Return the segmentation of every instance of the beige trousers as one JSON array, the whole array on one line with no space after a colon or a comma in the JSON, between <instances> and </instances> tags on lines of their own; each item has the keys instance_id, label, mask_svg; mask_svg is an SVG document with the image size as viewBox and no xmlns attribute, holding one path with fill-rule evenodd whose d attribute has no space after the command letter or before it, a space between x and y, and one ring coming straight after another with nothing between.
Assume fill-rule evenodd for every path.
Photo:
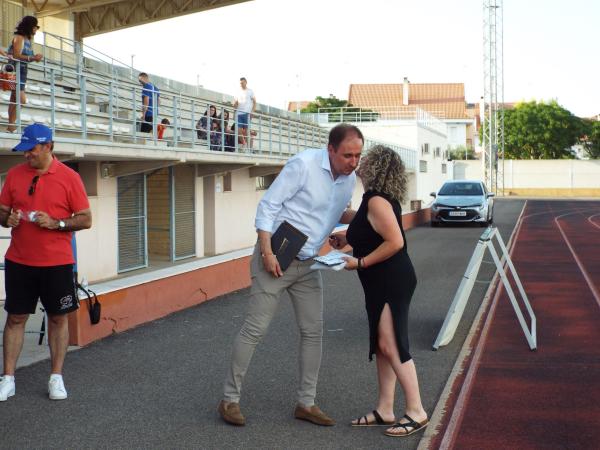
<instances>
[{"instance_id":1,"label":"beige trousers","mask_svg":"<svg viewBox=\"0 0 600 450\"><path fill-rule=\"evenodd\" d=\"M299 359L300 383L297 393L298 403L308 407L315 405L316 389L321 360L323 327L323 298L322 279L319 271L311 270L312 259L305 261L294 260L282 277L277 278L266 272L257 246L251 259L251 277L252 281L250 301L244 323L234 342L231 365L224 384L224 397L226 401L239 403L243 380L256 347L265 334L277 308L282 292L286 290L291 298L301 338Z\"/></svg>"}]
</instances>

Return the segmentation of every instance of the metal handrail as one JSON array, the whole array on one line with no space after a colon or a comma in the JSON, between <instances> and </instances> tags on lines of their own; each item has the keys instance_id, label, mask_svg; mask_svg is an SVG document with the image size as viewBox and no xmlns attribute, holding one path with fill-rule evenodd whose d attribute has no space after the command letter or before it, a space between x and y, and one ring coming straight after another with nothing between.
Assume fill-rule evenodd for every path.
<instances>
[{"instance_id":1,"label":"metal handrail","mask_svg":"<svg viewBox=\"0 0 600 450\"><path fill-rule=\"evenodd\" d=\"M158 145L167 145L175 147L205 147L210 150L227 151L238 153L250 151L264 155L277 156L290 156L307 147L324 147L327 141L328 130L310 123L255 112L253 124L248 130L247 141L255 141L259 145L240 147L240 136L236 126L234 131L225 130L224 112L229 111L229 127L235 123L235 114L232 105L184 95L180 92L161 90L158 108L173 121L166 127L173 134L172 138L159 140L157 134L158 114L154 114L150 134L137 133L138 113L141 109L141 87L129 80L120 80L89 72L81 65L74 69L56 61L45 59L42 71L45 82L49 86L50 104L47 108L38 104L36 108L50 112L49 124L54 131L76 133L73 127L81 129L81 137L86 140L91 134L96 138L105 136L110 143L116 140ZM197 133L197 121L212 104L217 110L219 130L206 130L206 139L201 139ZM60 87L68 89L70 95L78 95L79 105L67 105L76 107L76 111L64 111L65 104L56 99ZM408 169L416 169L416 151L392 144L385 144L400 152ZM80 116L72 125L62 120L58 121L58 115L74 113ZM22 131L22 105L17 94L17 130ZM92 112L88 99L99 108L99 112ZM39 68L39 63L32 63L30 70L32 74ZM364 143L366 148L377 142L368 140ZM15 62L16 74L20 75L19 62ZM158 105L154 95L152 105ZM207 120L207 125L212 125L214 120ZM98 102L98 97L105 97L104 101Z\"/></svg>"},{"instance_id":2,"label":"metal handrail","mask_svg":"<svg viewBox=\"0 0 600 450\"><path fill-rule=\"evenodd\" d=\"M61 113L60 93L56 88L60 86L69 90L69 95L76 95L79 99L79 106L72 105L78 115L76 128L81 128L81 137L87 139L89 134L107 137L109 141L118 140L129 140L135 143L142 138L149 138L157 145L164 145L165 141L158 141L156 130L158 115L153 113L152 131L150 135L141 135L137 133L137 113L140 109L141 101L136 100L141 96L142 87L133 85L130 81L123 83L100 75L72 69L53 61L47 61L42 71L35 62L29 67L32 75L37 70L44 73L44 87L49 85L50 106L34 105L38 109L50 112L50 124L54 130L73 133L72 125L65 126L56 119ZM215 105L221 115L226 110L230 112L230 125L235 122L232 105L184 96L180 93L167 92L160 92L161 102L158 107L172 119L169 127L173 132L173 139L168 140L168 145L190 147L194 147L200 144L214 150L241 152L250 150L240 146L236 127L233 145L226 145L232 133L214 130L210 133L206 142L196 137L196 124L200 114L211 105ZM309 134L305 132L307 125L295 120L279 118L255 112L253 125L248 129L248 139L257 143L253 151L262 154L280 154L291 155L308 146L323 146L327 138L327 131L318 128ZM108 95L103 104L106 109L97 113L88 110L91 104L97 104L98 95ZM17 94L17 129L21 132L23 119L20 98ZM115 122L131 125L126 133L115 128ZM15 63L17 77L20 75L19 67L20 61ZM278 134L271 128L278 126L283 132ZM96 123L88 120L88 116L101 121ZM124 96L125 91L130 93L129 99ZM224 129L224 118L220 128ZM92 97L96 103L89 103ZM156 97L152 105L157 105ZM17 79L17 88L21 85ZM123 117L117 114L124 112Z\"/></svg>"}]
</instances>

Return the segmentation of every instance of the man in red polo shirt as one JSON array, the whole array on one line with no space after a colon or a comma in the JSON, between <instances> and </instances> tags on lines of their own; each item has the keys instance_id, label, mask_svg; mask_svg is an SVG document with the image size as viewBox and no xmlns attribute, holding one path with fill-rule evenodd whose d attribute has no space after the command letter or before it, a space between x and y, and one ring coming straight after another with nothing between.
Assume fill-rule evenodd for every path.
<instances>
[{"instance_id":1,"label":"man in red polo shirt","mask_svg":"<svg viewBox=\"0 0 600 450\"><path fill-rule=\"evenodd\" d=\"M92 220L88 201L82 181L78 174L56 159L53 155L52 131L46 126L36 123L25 128L20 142L12 151L23 151L26 162L12 168L8 173L0 195L0 225L11 228L11 242L5 257L5 281L6 299L4 307L8 314L4 330L3 343L4 374L0 381L0 402L15 394L15 375L16 364L23 345L25 324L30 314L34 313L39 297L48 315L48 334L51 358L51 373L48 385L49 398L53 400L67 399L67 394L62 377L62 371L69 340L67 313L78 309L74 288L73 267L74 260L71 242L73 231L90 228Z\"/></svg>"}]
</instances>

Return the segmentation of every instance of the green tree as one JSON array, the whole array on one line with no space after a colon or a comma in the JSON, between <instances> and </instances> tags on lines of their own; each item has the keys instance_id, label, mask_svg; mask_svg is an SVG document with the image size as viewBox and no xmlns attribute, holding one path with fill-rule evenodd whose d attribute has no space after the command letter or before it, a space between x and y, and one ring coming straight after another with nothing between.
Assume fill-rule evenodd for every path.
<instances>
[{"instance_id":1,"label":"green tree","mask_svg":"<svg viewBox=\"0 0 600 450\"><path fill-rule=\"evenodd\" d=\"M371 110L354 107L345 100L339 99L330 93L330 97L324 97L318 96L304 108L300 111L303 113L328 113L328 122L359 122L376 121L380 117L378 113Z\"/></svg>"},{"instance_id":2,"label":"green tree","mask_svg":"<svg viewBox=\"0 0 600 450\"><path fill-rule=\"evenodd\" d=\"M587 153L590 159L600 159L600 121L595 121L585 120L584 123L585 131L585 135L582 139L582 142Z\"/></svg>"},{"instance_id":3,"label":"green tree","mask_svg":"<svg viewBox=\"0 0 600 450\"><path fill-rule=\"evenodd\" d=\"M553 100L549 102L538 102L534 101L517 104L515 109L504 110L505 149L505 159L563 159L574 158L569 148L579 142L583 129L581 120Z\"/></svg>"},{"instance_id":4,"label":"green tree","mask_svg":"<svg viewBox=\"0 0 600 450\"><path fill-rule=\"evenodd\" d=\"M455 148L448 151L448 158L451 160L473 160L477 159L475 155L474 150L465 146L459 146Z\"/></svg>"},{"instance_id":5,"label":"green tree","mask_svg":"<svg viewBox=\"0 0 600 450\"><path fill-rule=\"evenodd\" d=\"M306 107L301 110L302 113L318 113L319 109L328 108L340 108L344 107L349 106L347 101L339 99L333 95L331 93L329 97L325 97L317 96L314 101L310 102Z\"/></svg>"}]
</instances>

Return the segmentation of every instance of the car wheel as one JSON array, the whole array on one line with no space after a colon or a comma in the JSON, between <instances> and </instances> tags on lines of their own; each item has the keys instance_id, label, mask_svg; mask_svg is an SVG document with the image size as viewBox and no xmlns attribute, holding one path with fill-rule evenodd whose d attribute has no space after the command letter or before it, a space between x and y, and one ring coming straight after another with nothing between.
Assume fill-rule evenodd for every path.
<instances>
[{"instance_id":1,"label":"car wheel","mask_svg":"<svg viewBox=\"0 0 600 450\"><path fill-rule=\"evenodd\" d=\"M439 222L431 221L430 224L431 227L437 227L439 226Z\"/></svg>"}]
</instances>

